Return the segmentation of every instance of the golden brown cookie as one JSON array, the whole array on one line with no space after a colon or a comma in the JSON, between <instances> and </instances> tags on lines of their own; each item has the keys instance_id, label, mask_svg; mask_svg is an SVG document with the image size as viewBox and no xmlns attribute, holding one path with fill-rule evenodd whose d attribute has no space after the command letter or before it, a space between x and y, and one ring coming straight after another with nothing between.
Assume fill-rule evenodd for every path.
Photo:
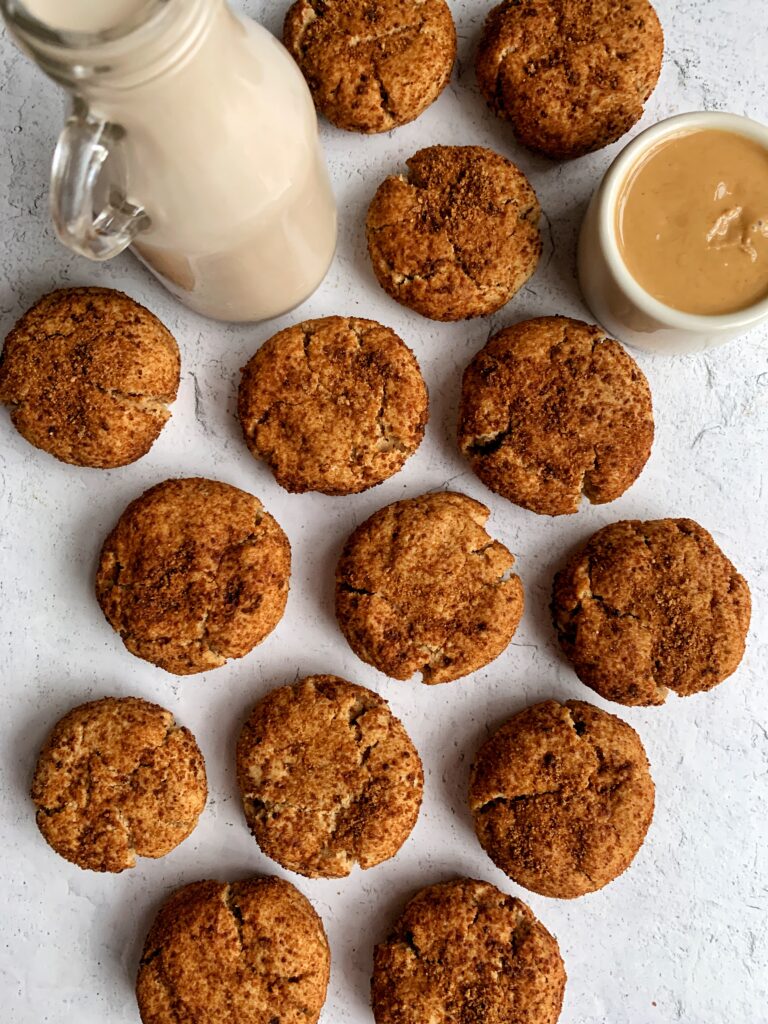
<instances>
[{"instance_id":1,"label":"golden brown cookie","mask_svg":"<svg viewBox=\"0 0 768 1024\"><path fill-rule=\"evenodd\" d=\"M512 717L479 750L472 768L468 798L478 839L493 862L515 882L541 895L570 899L601 888L625 871L642 845L654 811L654 789L644 748L637 733L623 720L580 700L560 704L551 700L529 707Z\"/></svg>"},{"instance_id":2,"label":"golden brown cookie","mask_svg":"<svg viewBox=\"0 0 768 1024\"><path fill-rule=\"evenodd\" d=\"M629 705L656 705L664 703L669 689L683 697L712 688L734 672L743 656L751 609L750 588L704 528L690 519L665 519L653 521L621 521L600 529L554 578L552 612L560 643L580 679L606 699Z\"/></svg>"},{"instance_id":3,"label":"golden brown cookie","mask_svg":"<svg viewBox=\"0 0 768 1024\"><path fill-rule=\"evenodd\" d=\"M436 99L448 83L456 54L456 32L446 0L366 0L365 4L352 0L297 0L286 14L283 34L284 42L305 75L318 110L339 128L366 133L385 132L415 119Z\"/></svg>"},{"instance_id":4,"label":"golden brown cookie","mask_svg":"<svg viewBox=\"0 0 768 1024\"><path fill-rule=\"evenodd\" d=\"M149 489L127 507L103 545L96 580L96 596L105 615L130 652L178 676L223 666L227 659L243 657L275 628L283 613L288 595L291 545L280 527L255 496L224 483L198 478L168 480Z\"/></svg>"},{"instance_id":5,"label":"golden brown cookie","mask_svg":"<svg viewBox=\"0 0 768 1024\"><path fill-rule=\"evenodd\" d=\"M414 355L394 331L371 320L334 316L302 323L286 329L266 341L244 368L239 393L239 418L251 454L268 462L279 484L291 492L319 491L333 496L357 493L381 482L397 472L421 442L428 417L428 394Z\"/></svg>"},{"instance_id":6,"label":"golden brown cookie","mask_svg":"<svg viewBox=\"0 0 768 1024\"><path fill-rule=\"evenodd\" d=\"M554 316L524 321L497 333L473 359L464 373L458 428L458 444L479 477L490 489L534 512L554 516L578 511L582 492L596 505L617 499L637 478L650 453L654 430L651 396L646 378L631 356L598 328L569 318Z\"/></svg>"},{"instance_id":7,"label":"golden brown cookie","mask_svg":"<svg viewBox=\"0 0 768 1024\"><path fill-rule=\"evenodd\" d=\"M162 906L146 939L137 979L137 997L142 1024L316 1024L325 1000L330 968L330 953L322 922L307 899L292 884L277 877L259 877L229 884L204 880L178 889Z\"/></svg>"},{"instance_id":8,"label":"golden brown cookie","mask_svg":"<svg viewBox=\"0 0 768 1024\"><path fill-rule=\"evenodd\" d=\"M546 1024L556 1024L562 1006L566 977L557 942L523 902L482 881L463 879L423 888L408 904L389 937L375 948L371 1003L377 1024Z\"/></svg>"},{"instance_id":9,"label":"golden brown cookie","mask_svg":"<svg viewBox=\"0 0 768 1024\"><path fill-rule=\"evenodd\" d=\"M453 321L492 313L510 300L534 272L542 249L538 225L540 208L533 189L521 171L505 157L479 146L435 146L420 150L407 161L408 175L389 176L379 187L369 207L366 224L368 247L375 274L382 288L398 302L434 320Z\"/></svg>"},{"instance_id":10,"label":"golden brown cookie","mask_svg":"<svg viewBox=\"0 0 768 1024\"><path fill-rule=\"evenodd\" d=\"M664 43L663 32L655 11L648 0L591 0L587 3L570 0L506 0L491 11L486 21L476 60L478 84L491 110L510 121L517 139L528 147L556 159L570 159L601 148L625 134L642 117L643 105L655 87L661 67Z\"/></svg>"},{"instance_id":11,"label":"golden brown cookie","mask_svg":"<svg viewBox=\"0 0 768 1024\"><path fill-rule=\"evenodd\" d=\"M37 808L37 824L43 836L56 852L84 869L118 872L135 865L136 856L159 858L170 852L192 832L207 800L205 762L192 734L175 723L172 712L138 698L109 698L83 704L71 710L57 723L41 751L32 783L32 798Z\"/></svg>"},{"instance_id":12,"label":"golden brown cookie","mask_svg":"<svg viewBox=\"0 0 768 1024\"><path fill-rule=\"evenodd\" d=\"M334 676L318 675L271 691L255 706L241 733L237 750L237 773L246 819L261 849L285 868L309 877L342 877L348 875L356 862L365 870L394 856L409 836L417 820L423 791L423 773L420 758L401 722L393 716L386 702L374 692Z\"/></svg>"},{"instance_id":13,"label":"golden brown cookie","mask_svg":"<svg viewBox=\"0 0 768 1024\"><path fill-rule=\"evenodd\" d=\"M27 441L68 464L109 469L133 462L148 452L170 415L167 405L176 399L180 373L180 356L174 337L152 313L123 293L104 288L64 288L43 297L20 319L8 335L0 360L0 401L9 404L13 423Z\"/></svg>"},{"instance_id":14,"label":"golden brown cookie","mask_svg":"<svg viewBox=\"0 0 768 1024\"><path fill-rule=\"evenodd\" d=\"M397 502L379 510L355 530L345 544L336 572L336 615L342 631L357 656L395 679L407 679L419 671L424 683L441 683L460 678L488 664L506 649L517 627L523 610L523 588L518 576L509 574L515 558L503 544L492 539L483 527L490 513L487 507L459 493L439 492Z\"/></svg>"}]
</instances>

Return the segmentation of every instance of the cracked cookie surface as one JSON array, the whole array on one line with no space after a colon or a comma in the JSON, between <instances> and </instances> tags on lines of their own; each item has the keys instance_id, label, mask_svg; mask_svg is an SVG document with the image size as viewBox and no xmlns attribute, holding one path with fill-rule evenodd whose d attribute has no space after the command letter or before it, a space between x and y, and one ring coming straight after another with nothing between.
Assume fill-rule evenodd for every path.
<instances>
[{"instance_id":1,"label":"cracked cookie surface","mask_svg":"<svg viewBox=\"0 0 768 1024\"><path fill-rule=\"evenodd\" d=\"M408 176L389 176L379 187L368 210L366 228L368 247L375 275L383 289L398 302L436 321L453 321L492 313L510 300L534 272L542 250L538 224L540 208L531 184L513 163L497 153L479 146L435 146L417 151L407 162Z\"/></svg>"},{"instance_id":2,"label":"cracked cookie surface","mask_svg":"<svg viewBox=\"0 0 768 1024\"><path fill-rule=\"evenodd\" d=\"M654 789L645 752L637 733L624 721L587 703L547 701L522 710L499 729L479 750L471 770L469 801L478 840L494 863L517 883L541 895L559 898L574 898L603 887L627 869L643 842L653 815Z\"/></svg>"},{"instance_id":3,"label":"cracked cookie surface","mask_svg":"<svg viewBox=\"0 0 768 1024\"><path fill-rule=\"evenodd\" d=\"M96 593L101 609L130 652L178 676L223 666L227 659L243 657L272 631L282 616L287 600L290 570L290 544L282 529L255 496L224 483L196 477L165 481L148 490L128 506L103 545L96 580Z\"/></svg>"},{"instance_id":4,"label":"cracked cookie surface","mask_svg":"<svg viewBox=\"0 0 768 1024\"><path fill-rule=\"evenodd\" d=\"M159 858L170 852L193 831L208 796L204 759L190 731L176 725L171 712L136 697L100 699L74 708L57 723L39 755L31 792L37 811L37 824L43 836L56 852L84 869L118 872L135 865L136 856Z\"/></svg>"},{"instance_id":5,"label":"cracked cookie surface","mask_svg":"<svg viewBox=\"0 0 768 1024\"><path fill-rule=\"evenodd\" d=\"M113 468L133 462L148 452L170 415L167 405L175 400L180 377L180 357L175 338L151 312L124 294L109 288L68 288L49 293L28 310L9 333L0 360L0 401L9 405L12 422L26 441L66 463L97 468Z\"/></svg>"},{"instance_id":6,"label":"cracked cookie surface","mask_svg":"<svg viewBox=\"0 0 768 1024\"><path fill-rule=\"evenodd\" d=\"M577 512L583 494L596 505L617 499L638 477L650 454L654 430L651 394L646 378L631 356L597 327L565 317L544 317L522 322L498 332L472 360L464 373L459 415L458 444L479 477L493 491L534 512L553 516Z\"/></svg>"},{"instance_id":7,"label":"cracked cookie surface","mask_svg":"<svg viewBox=\"0 0 768 1024\"><path fill-rule=\"evenodd\" d=\"M511 122L516 138L524 145L555 159L569 159L599 149L617 140L638 121L659 77L664 47L663 32L654 8L647 0L591 0L587 3L570 0L507 0L489 12L475 61L479 87L492 111Z\"/></svg>"},{"instance_id":8,"label":"cracked cookie surface","mask_svg":"<svg viewBox=\"0 0 768 1024\"><path fill-rule=\"evenodd\" d=\"M332 495L357 493L381 482L397 472L422 441L428 416L428 395L416 358L394 331L371 320L335 316L302 322L284 330L266 341L244 368L239 393L238 411L246 442L253 455L267 462L280 485L292 492L318 491Z\"/></svg>"},{"instance_id":9,"label":"cracked cookie surface","mask_svg":"<svg viewBox=\"0 0 768 1024\"><path fill-rule=\"evenodd\" d=\"M307 899L290 882L271 876L230 883L199 881L177 890L162 906L146 939L138 974L136 990L142 1024L275 1024L316 1024L324 1002L329 978L330 954L323 924Z\"/></svg>"},{"instance_id":10,"label":"cracked cookie surface","mask_svg":"<svg viewBox=\"0 0 768 1024\"><path fill-rule=\"evenodd\" d=\"M410 901L387 939L375 948L372 984L372 1004L376 1024L480 1024L557 1024L567 978L556 941L523 902L506 894L487 882L461 879L424 888Z\"/></svg>"},{"instance_id":11,"label":"cracked cookie surface","mask_svg":"<svg viewBox=\"0 0 768 1024\"><path fill-rule=\"evenodd\" d=\"M669 689L683 697L711 689L734 672L743 656L751 611L750 588L704 528L690 519L666 519L649 521L621 521L600 529L554 578L551 612L560 643L580 679L603 697L626 705L656 705L664 703Z\"/></svg>"},{"instance_id":12,"label":"cracked cookie surface","mask_svg":"<svg viewBox=\"0 0 768 1024\"><path fill-rule=\"evenodd\" d=\"M309 877L342 877L348 875L355 863L366 870L394 856L411 833L419 813L423 787L423 772L419 756L400 721L393 716L386 702L374 692L334 676L320 675L271 691L255 707L242 730L237 749L238 780L247 822L263 852L286 868Z\"/></svg>"},{"instance_id":13,"label":"cracked cookie surface","mask_svg":"<svg viewBox=\"0 0 768 1024\"><path fill-rule=\"evenodd\" d=\"M438 492L389 504L364 521L346 541L336 572L336 614L341 630L358 657L395 679L407 679L419 671L425 684L455 680L488 664L506 649L519 623L523 608L523 589L519 577L510 573L515 558L503 544L492 539L483 527L490 513L487 507L460 493Z\"/></svg>"},{"instance_id":14,"label":"cracked cookie surface","mask_svg":"<svg viewBox=\"0 0 768 1024\"><path fill-rule=\"evenodd\" d=\"M442 0L320 0L297 0L286 14L282 39L305 75L317 108L338 128L365 133L385 132L415 119L437 98L449 81L456 54L456 32L448 5Z\"/></svg>"}]
</instances>

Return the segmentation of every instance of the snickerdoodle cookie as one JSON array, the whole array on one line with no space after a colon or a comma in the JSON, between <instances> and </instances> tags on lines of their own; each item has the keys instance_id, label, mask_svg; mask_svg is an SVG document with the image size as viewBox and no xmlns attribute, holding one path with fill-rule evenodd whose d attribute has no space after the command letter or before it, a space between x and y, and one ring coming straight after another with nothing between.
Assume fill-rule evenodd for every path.
<instances>
[{"instance_id":1,"label":"snickerdoodle cookie","mask_svg":"<svg viewBox=\"0 0 768 1024\"><path fill-rule=\"evenodd\" d=\"M561 704L550 700L522 710L508 721L481 747L472 766L469 801L479 842L497 866L519 884L539 894L560 898L573 898L603 887L627 869L643 842L654 812L654 787L644 749L637 732L620 719L580 700Z\"/></svg>"},{"instance_id":2,"label":"snickerdoodle cookie","mask_svg":"<svg viewBox=\"0 0 768 1024\"><path fill-rule=\"evenodd\" d=\"M400 721L392 715L386 702L372 691L334 676L318 675L271 691L256 705L242 730L237 749L237 774L247 821L262 850L285 868L310 877L340 877L348 875L355 863L366 869L394 856L410 834L418 816L422 796L423 774L419 756Z\"/></svg>"},{"instance_id":3,"label":"snickerdoodle cookie","mask_svg":"<svg viewBox=\"0 0 768 1024\"><path fill-rule=\"evenodd\" d=\"M435 100L447 85L456 55L456 32L446 0L369 0L336 0L320 3L315 0L296 0L286 15L283 39L307 80L317 108L338 128L367 133L385 132L415 119Z\"/></svg>"},{"instance_id":4,"label":"snickerdoodle cookie","mask_svg":"<svg viewBox=\"0 0 768 1024\"><path fill-rule=\"evenodd\" d=\"M390 176L380 185L369 207L366 224L368 247L376 277L382 287L393 299L433 320L452 321L492 313L510 300L535 271L542 248L538 225L540 210L534 191L523 173L510 161L495 152L478 146L433 146L419 151L407 161L408 175Z\"/></svg>"},{"instance_id":5,"label":"snickerdoodle cookie","mask_svg":"<svg viewBox=\"0 0 768 1024\"><path fill-rule=\"evenodd\" d=\"M423 888L408 904L389 937L375 948L371 1003L377 1024L481 1024L556 1024L562 1006L566 977L557 942L523 902L482 881L463 879Z\"/></svg>"},{"instance_id":6,"label":"snickerdoodle cookie","mask_svg":"<svg viewBox=\"0 0 768 1024\"><path fill-rule=\"evenodd\" d=\"M167 406L176 399L180 373L180 357L175 339L153 314L125 294L104 288L66 288L46 295L28 310L9 333L0 359L0 401L9 405L13 424L27 441L64 462L80 466L110 468L126 465L142 457L151 447L171 413Z\"/></svg>"},{"instance_id":7,"label":"snickerdoodle cookie","mask_svg":"<svg viewBox=\"0 0 768 1024\"><path fill-rule=\"evenodd\" d=\"M290 569L290 545L282 529L254 496L225 483L198 478L169 480L152 487L128 506L103 545L96 580L96 595L105 615L130 652L174 674L183 675L220 667L227 659L243 657L272 631L282 616L287 599Z\"/></svg>"},{"instance_id":8,"label":"snickerdoodle cookie","mask_svg":"<svg viewBox=\"0 0 768 1024\"><path fill-rule=\"evenodd\" d=\"M621 521L600 529L554 578L552 612L560 643L580 679L606 699L629 705L656 705L664 703L669 689L683 696L711 689L735 671L743 655L752 605L748 585L704 528L690 519L665 519L653 521Z\"/></svg>"},{"instance_id":9,"label":"snickerdoodle cookie","mask_svg":"<svg viewBox=\"0 0 768 1024\"><path fill-rule=\"evenodd\" d=\"M510 121L519 142L554 159L573 158L600 148L620 138L643 114L643 105L655 87L661 67L664 43L663 32L653 6L646 0L590 0L589 4L570 0L506 0L488 14L476 60L477 77L481 91L494 112Z\"/></svg>"},{"instance_id":10,"label":"snickerdoodle cookie","mask_svg":"<svg viewBox=\"0 0 768 1024\"><path fill-rule=\"evenodd\" d=\"M135 865L136 855L158 859L171 851L193 831L207 797L206 774L202 755L190 730L177 726L171 712L137 697L99 699L71 709L56 725L40 753L32 785L32 798L37 808L37 825L46 840L58 854L85 869L118 872Z\"/></svg>"},{"instance_id":11,"label":"snickerdoodle cookie","mask_svg":"<svg viewBox=\"0 0 768 1024\"><path fill-rule=\"evenodd\" d=\"M483 527L490 513L487 507L459 493L439 492L393 503L375 513L352 533L345 545L336 572L336 614L341 629L357 656L395 679L407 679L419 671L424 683L441 683L460 678L488 664L506 649L517 627L523 610L523 589L519 577L509 574L515 558L503 544L492 539Z\"/></svg>"},{"instance_id":12,"label":"snickerdoodle cookie","mask_svg":"<svg viewBox=\"0 0 768 1024\"><path fill-rule=\"evenodd\" d=\"M307 899L291 883L276 877L261 877L227 884L216 881L199 881L177 890L162 906L146 939L138 974L136 992L142 1022L151 1024L316 1024L325 1000L330 968L330 954L323 924Z\"/></svg>"},{"instance_id":13,"label":"snickerdoodle cookie","mask_svg":"<svg viewBox=\"0 0 768 1024\"><path fill-rule=\"evenodd\" d=\"M318 491L333 495L353 494L378 484L398 471L421 442L428 416L428 394L414 355L393 330L368 319L333 316L291 326L266 341L245 367L239 391L239 417L249 450L269 464L279 484L291 492Z\"/></svg>"},{"instance_id":14,"label":"snickerdoodle cookie","mask_svg":"<svg viewBox=\"0 0 768 1024\"><path fill-rule=\"evenodd\" d=\"M636 480L650 453L654 430L651 396L646 378L631 356L598 328L569 318L552 316L522 322L497 333L475 357L464 372L457 441L479 477L491 489L533 512L554 516L577 511L583 493L594 503L606 503L618 497Z\"/></svg>"}]
</instances>

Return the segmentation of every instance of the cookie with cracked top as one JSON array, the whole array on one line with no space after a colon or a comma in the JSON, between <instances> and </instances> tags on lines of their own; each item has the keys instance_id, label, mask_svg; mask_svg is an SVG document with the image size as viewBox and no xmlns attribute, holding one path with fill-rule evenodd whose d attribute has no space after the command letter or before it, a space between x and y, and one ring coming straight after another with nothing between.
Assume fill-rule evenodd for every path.
<instances>
[{"instance_id":1,"label":"cookie with cracked top","mask_svg":"<svg viewBox=\"0 0 768 1024\"><path fill-rule=\"evenodd\" d=\"M305 76L317 108L335 127L365 133L385 132L415 119L436 100L449 81L456 54L456 31L446 0L366 0L365 4L354 0L296 0L286 14L282 38Z\"/></svg>"},{"instance_id":2,"label":"cookie with cracked top","mask_svg":"<svg viewBox=\"0 0 768 1024\"><path fill-rule=\"evenodd\" d=\"M622 137L642 116L644 104L656 86L662 62L665 38L657 15L649 0L591 0L587 3L564 0L504 0L487 17L476 59L478 85L492 111L510 121L518 141L533 150L555 159L571 159L604 147Z\"/></svg>"},{"instance_id":3,"label":"cookie with cracked top","mask_svg":"<svg viewBox=\"0 0 768 1024\"><path fill-rule=\"evenodd\" d=\"M263 852L288 869L309 877L344 877L357 865L366 870L394 856L411 833L419 813L423 787L423 773L420 758L401 722L393 716L386 702L374 692L334 676L317 675L269 692L254 708L242 730L237 747L237 775L247 822Z\"/></svg>"},{"instance_id":4,"label":"cookie with cracked top","mask_svg":"<svg viewBox=\"0 0 768 1024\"><path fill-rule=\"evenodd\" d=\"M580 679L606 699L627 705L662 705L670 689L682 697L709 690L735 672L743 656L751 609L750 591L746 582L703 527L688 518L645 521L622 521L601 528L555 577L551 610L560 643Z\"/></svg>"},{"instance_id":5,"label":"cookie with cracked top","mask_svg":"<svg viewBox=\"0 0 768 1024\"><path fill-rule=\"evenodd\" d=\"M289 882L270 875L227 884L216 881L198 881L176 891L164 902L146 938L137 978L136 993L142 1024L275 1024L316 1024L325 1000L330 970L330 952L322 922L308 900Z\"/></svg>"},{"instance_id":6,"label":"cookie with cracked top","mask_svg":"<svg viewBox=\"0 0 768 1024\"><path fill-rule=\"evenodd\" d=\"M376 1024L454 1024L474 1022L489 1024L556 1024L562 1007L566 975L556 940L537 919L527 905L486 882L463 878L422 889L408 904L386 940L375 948L372 982L372 1006Z\"/></svg>"},{"instance_id":7,"label":"cookie with cracked top","mask_svg":"<svg viewBox=\"0 0 768 1024\"><path fill-rule=\"evenodd\" d=\"M524 321L498 332L471 361L464 373L459 415L458 444L479 477L489 488L521 506L538 513L553 516L577 512L583 494L595 505L615 500L636 480L650 455L654 429L651 393L645 376L630 355L598 327L565 317L551 316Z\"/></svg>"},{"instance_id":8,"label":"cookie with cracked top","mask_svg":"<svg viewBox=\"0 0 768 1024\"><path fill-rule=\"evenodd\" d=\"M395 332L374 321L353 317L332 316L300 323L281 331L265 342L244 368L239 393L238 412L246 443L254 456L266 460L279 484L291 492L318 491L335 496L356 493L378 484L400 470L422 441L428 416L428 394L416 358Z\"/></svg>"},{"instance_id":9,"label":"cookie with cracked top","mask_svg":"<svg viewBox=\"0 0 768 1024\"><path fill-rule=\"evenodd\" d=\"M407 679L419 671L425 684L448 682L480 669L502 653L514 634L523 611L523 589L519 577L510 573L515 558L503 544L492 539L484 528L490 509L460 493L437 492L393 503L377 511L354 531L345 544L336 571L336 614L341 630L358 657L395 679Z\"/></svg>"},{"instance_id":10,"label":"cookie with cracked top","mask_svg":"<svg viewBox=\"0 0 768 1024\"><path fill-rule=\"evenodd\" d=\"M408 175L390 176L380 185L370 205L366 222L367 242L374 272L382 288L395 300L429 318L440 321L452 321L490 314L508 302L533 274L542 249L538 224L540 208L534 192L524 174L510 161L496 152L477 146L434 146L419 151L407 161Z\"/></svg>"},{"instance_id":11,"label":"cookie with cracked top","mask_svg":"<svg viewBox=\"0 0 768 1024\"><path fill-rule=\"evenodd\" d=\"M620 719L585 702L569 701L563 704L551 700L527 708L514 716L481 746L471 769L469 801L478 840L494 863L517 883L541 895L569 899L600 889L626 870L642 845L654 810L654 788L644 748L636 732Z\"/></svg>"},{"instance_id":12,"label":"cookie with cracked top","mask_svg":"<svg viewBox=\"0 0 768 1024\"><path fill-rule=\"evenodd\" d=\"M135 865L136 856L159 858L172 851L192 832L208 798L204 760L191 731L176 724L170 711L136 697L115 698L109 697L73 708L56 724L39 755L30 793L37 809L37 824L44 838L58 854L82 868L98 871L120 872Z\"/></svg>"},{"instance_id":13,"label":"cookie with cracked top","mask_svg":"<svg viewBox=\"0 0 768 1024\"><path fill-rule=\"evenodd\" d=\"M290 545L283 530L255 496L224 483L196 477L163 481L130 503L103 544L96 579L96 595L103 612L130 652L176 675L197 673L224 665L229 658L242 658L274 629L283 613L287 599L290 570Z\"/></svg>"},{"instance_id":14,"label":"cookie with cracked top","mask_svg":"<svg viewBox=\"0 0 768 1024\"><path fill-rule=\"evenodd\" d=\"M123 293L105 288L65 288L44 296L22 316L8 335L0 359L0 402L8 404L15 427L28 442L68 464L98 468L113 468L132 463L147 453L171 414L167 406L176 399L180 373L180 357L176 340L155 315Z\"/></svg>"}]
</instances>

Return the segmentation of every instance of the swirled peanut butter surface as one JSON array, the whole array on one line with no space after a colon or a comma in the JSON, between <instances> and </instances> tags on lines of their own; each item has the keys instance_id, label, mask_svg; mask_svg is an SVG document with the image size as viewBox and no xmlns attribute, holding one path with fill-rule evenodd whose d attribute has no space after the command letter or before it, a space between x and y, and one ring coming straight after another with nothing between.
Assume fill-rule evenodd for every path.
<instances>
[{"instance_id":1,"label":"swirled peanut butter surface","mask_svg":"<svg viewBox=\"0 0 768 1024\"><path fill-rule=\"evenodd\" d=\"M621 256L633 277L645 291L669 306L690 313L708 315L724 314L743 309L768 296L768 149L751 139L728 131L696 130L668 138L649 150L630 171L620 193L616 214L616 230Z\"/></svg>"}]
</instances>

